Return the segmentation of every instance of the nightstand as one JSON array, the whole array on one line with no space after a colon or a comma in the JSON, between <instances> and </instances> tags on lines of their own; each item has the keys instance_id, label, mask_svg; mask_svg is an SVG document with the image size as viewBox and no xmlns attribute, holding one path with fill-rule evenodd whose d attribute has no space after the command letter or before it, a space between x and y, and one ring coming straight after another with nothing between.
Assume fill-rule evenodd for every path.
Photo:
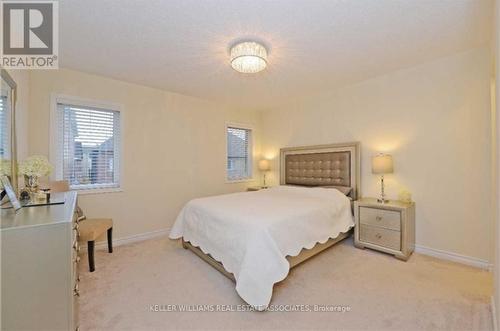
<instances>
[{"instance_id":1,"label":"nightstand","mask_svg":"<svg viewBox=\"0 0 500 331\"><path fill-rule=\"evenodd\" d=\"M369 248L392 254L397 258L406 261L414 250L415 242L415 202L407 203L395 200L392 200L387 203L378 203L377 199L369 198L363 198L355 202L354 206L355 220L356 224L355 229L355 246L359 248Z\"/></svg>"},{"instance_id":2,"label":"nightstand","mask_svg":"<svg viewBox=\"0 0 500 331\"><path fill-rule=\"evenodd\" d=\"M258 191L262 189L266 189L270 187L257 186L253 186L255 187L249 187L248 186L247 191Z\"/></svg>"}]
</instances>

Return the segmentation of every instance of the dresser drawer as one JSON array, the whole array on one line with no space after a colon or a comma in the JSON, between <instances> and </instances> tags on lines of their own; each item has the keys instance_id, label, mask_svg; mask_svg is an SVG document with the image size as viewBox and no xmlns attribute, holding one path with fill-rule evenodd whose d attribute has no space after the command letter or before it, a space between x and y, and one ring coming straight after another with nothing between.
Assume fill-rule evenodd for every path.
<instances>
[{"instance_id":1,"label":"dresser drawer","mask_svg":"<svg viewBox=\"0 0 500 331\"><path fill-rule=\"evenodd\" d=\"M382 209L378 209L367 207L359 207L359 218L361 224L370 225L389 229L397 231L401 231L401 215L399 211L394 211Z\"/></svg>"},{"instance_id":2,"label":"dresser drawer","mask_svg":"<svg viewBox=\"0 0 500 331\"><path fill-rule=\"evenodd\" d=\"M401 248L401 232L377 227L368 225L361 225L359 233L360 241L374 244L395 250L400 252Z\"/></svg>"}]
</instances>

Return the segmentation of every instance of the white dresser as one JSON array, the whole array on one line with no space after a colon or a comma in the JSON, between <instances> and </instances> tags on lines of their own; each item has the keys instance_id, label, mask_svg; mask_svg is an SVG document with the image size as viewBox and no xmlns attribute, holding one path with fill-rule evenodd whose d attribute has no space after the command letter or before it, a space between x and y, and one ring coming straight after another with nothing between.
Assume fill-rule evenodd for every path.
<instances>
[{"instance_id":1,"label":"white dresser","mask_svg":"<svg viewBox=\"0 0 500 331\"><path fill-rule=\"evenodd\" d=\"M21 208L16 214L12 209L2 209L1 214L1 225L0 229L1 243L1 330L78 330L78 298L79 294L78 283L78 227L76 211L77 192L53 193L54 198L59 194L65 197L65 204Z\"/></svg>"}]
</instances>

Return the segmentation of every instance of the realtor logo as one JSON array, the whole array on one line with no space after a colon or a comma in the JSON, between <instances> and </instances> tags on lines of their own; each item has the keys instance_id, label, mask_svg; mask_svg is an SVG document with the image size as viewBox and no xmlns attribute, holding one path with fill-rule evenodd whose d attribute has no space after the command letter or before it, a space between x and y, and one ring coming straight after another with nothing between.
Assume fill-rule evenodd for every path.
<instances>
[{"instance_id":1,"label":"realtor logo","mask_svg":"<svg viewBox=\"0 0 500 331\"><path fill-rule=\"evenodd\" d=\"M2 22L0 63L2 67L13 69L58 69L58 1L1 1L1 14Z\"/></svg>"}]
</instances>

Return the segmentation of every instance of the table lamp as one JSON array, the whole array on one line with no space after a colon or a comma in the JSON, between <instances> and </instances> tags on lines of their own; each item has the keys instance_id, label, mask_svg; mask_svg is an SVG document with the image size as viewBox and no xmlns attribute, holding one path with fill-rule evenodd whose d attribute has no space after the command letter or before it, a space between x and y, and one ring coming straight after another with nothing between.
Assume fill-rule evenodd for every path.
<instances>
[{"instance_id":1,"label":"table lamp","mask_svg":"<svg viewBox=\"0 0 500 331\"><path fill-rule=\"evenodd\" d=\"M384 174L393 173L393 160L391 155L383 154L378 154L372 158L372 174L381 174L381 193L380 197L377 201L380 203L386 203L390 201L385 199L384 184Z\"/></svg>"},{"instance_id":2,"label":"table lamp","mask_svg":"<svg viewBox=\"0 0 500 331\"><path fill-rule=\"evenodd\" d=\"M258 164L258 166L259 170L263 172L263 188L267 188L266 183L266 172L270 170L270 165L269 160L265 159L261 159Z\"/></svg>"}]
</instances>

